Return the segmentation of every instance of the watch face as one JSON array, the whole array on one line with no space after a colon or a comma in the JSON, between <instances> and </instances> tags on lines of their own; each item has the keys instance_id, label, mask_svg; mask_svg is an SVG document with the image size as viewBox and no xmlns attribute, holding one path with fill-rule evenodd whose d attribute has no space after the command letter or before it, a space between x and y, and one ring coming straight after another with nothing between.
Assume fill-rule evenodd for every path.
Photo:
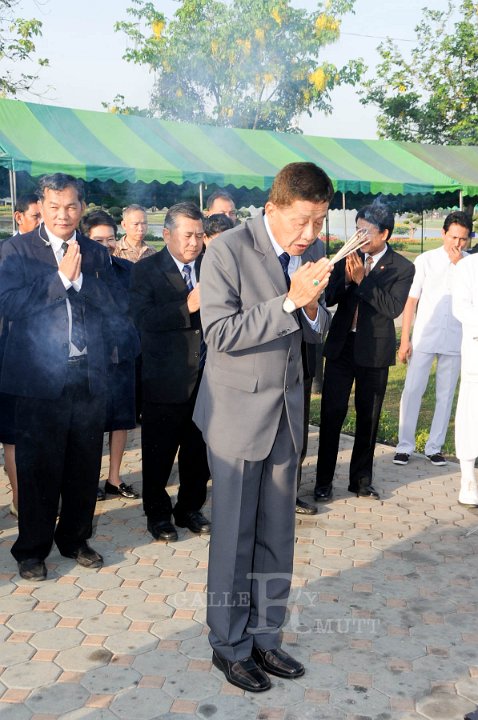
<instances>
[{"instance_id":1,"label":"watch face","mask_svg":"<svg viewBox=\"0 0 478 720\"><path fill-rule=\"evenodd\" d=\"M289 298L286 298L283 303L283 308L285 312L291 313L295 311L296 310L296 306L294 302Z\"/></svg>"}]
</instances>

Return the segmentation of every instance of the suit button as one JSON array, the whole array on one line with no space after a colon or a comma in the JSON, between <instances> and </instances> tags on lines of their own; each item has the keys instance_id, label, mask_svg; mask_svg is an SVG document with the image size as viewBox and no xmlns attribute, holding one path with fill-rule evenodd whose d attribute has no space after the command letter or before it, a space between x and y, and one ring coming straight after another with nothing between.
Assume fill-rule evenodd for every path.
<instances>
[{"instance_id":1,"label":"suit button","mask_svg":"<svg viewBox=\"0 0 478 720\"><path fill-rule=\"evenodd\" d=\"M285 392L288 392L289 388L287 384L285 387Z\"/></svg>"},{"instance_id":2,"label":"suit button","mask_svg":"<svg viewBox=\"0 0 478 720\"><path fill-rule=\"evenodd\" d=\"M199 334L200 332L199 328L198 330L197 328L195 331L195 334Z\"/></svg>"},{"instance_id":3,"label":"suit button","mask_svg":"<svg viewBox=\"0 0 478 720\"><path fill-rule=\"evenodd\" d=\"M199 357L199 353L195 352L194 355L197 359Z\"/></svg>"}]
</instances>

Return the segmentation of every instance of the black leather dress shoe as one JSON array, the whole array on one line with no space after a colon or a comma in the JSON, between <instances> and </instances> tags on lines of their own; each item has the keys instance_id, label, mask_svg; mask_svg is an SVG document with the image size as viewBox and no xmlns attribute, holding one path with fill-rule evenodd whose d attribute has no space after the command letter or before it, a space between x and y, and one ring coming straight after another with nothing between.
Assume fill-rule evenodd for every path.
<instances>
[{"instance_id":1,"label":"black leather dress shoe","mask_svg":"<svg viewBox=\"0 0 478 720\"><path fill-rule=\"evenodd\" d=\"M199 511L192 511L183 515L175 515L175 521L177 526L182 528L187 527L192 532L198 534L208 534L211 530L211 525L209 520Z\"/></svg>"},{"instance_id":2,"label":"black leather dress shoe","mask_svg":"<svg viewBox=\"0 0 478 720\"><path fill-rule=\"evenodd\" d=\"M147 528L155 540L174 542L178 540L178 535L176 529L170 520L148 520L147 524Z\"/></svg>"},{"instance_id":3,"label":"black leather dress shoe","mask_svg":"<svg viewBox=\"0 0 478 720\"><path fill-rule=\"evenodd\" d=\"M268 690L271 686L270 680L266 674L251 657L241 660L233 661L229 661L221 657L214 650L212 658L213 665L223 672L227 680L232 684L244 690L251 692L260 692Z\"/></svg>"},{"instance_id":4,"label":"black leather dress shoe","mask_svg":"<svg viewBox=\"0 0 478 720\"><path fill-rule=\"evenodd\" d=\"M317 514L317 508L313 505L304 501L301 498L297 497L296 502L295 512L298 514L314 515Z\"/></svg>"},{"instance_id":5,"label":"black leather dress shoe","mask_svg":"<svg viewBox=\"0 0 478 720\"><path fill-rule=\"evenodd\" d=\"M369 485L362 485L357 488L350 486L348 488L349 492L355 493L357 497L363 497L373 499L380 499L380 495L372 485L368 484Z\"/></svg>"},{"instance_id":6,"label":"black leather dress shoe","mask_svg":"<svg viewBox=\"0 0 478 720\"><path fill-rule=\"evenodd\" d=\"M330 484L323 486L316 486L314 490L314 499L318 502L327 502L332 498L333 494L333 487L331 482Z\"/></svg>"},{"instance_id":7,"label":"black leather dress shoe","mask_svg":"<svg viewBox=\"0 0 478 720\"><path fill-rule=\"evenodd\" d=\"M44 581L47 576L47 570L44 561L37 558L32 558L19 561L18 564L19 574L23 579L33 581Z\"/></svg>"},{"instance_id":8,"label":"black leather dress shoe","mask_svg":"<svg viewBox=\"0 0 478 720\"><path fill-rule=\"evenodd\" d=\"M262 667L266 672L282 678L296 678L300 677L304 674L305 670L303 665L292 657L286 652L281 649L263 650L254 646L252 653L252 657L260 667Z\"/></svg>"},{"instance_id":9,"label":"black leather dress shoe","mask_svg":"<svg viewBox=\"0 0 478 720\"><path fill-rule=\"evenodd\" d=\"M130 499L135 499L139 498L139 493L136 492L131 485L127 485L123 482L118 486L113 485L109 481L105 481L105 494L118 495Z\"/></svg>"},{"instance_id":10,"label":"black leather dress shoe","mask_svg":"<svg viewBox=\"0 0 478 720\"><path fill-rule=\"evenodd\" d=\"M91 568L99 568L103 566L103 557L86 543L85 541L80 547L70 552L66 552L59 550L64 557L75 559L78 564L84 567Z\"/></svg>"},{"instance_id":11,"label":"black leather dress shoe","mask_svg":"<svg viewBox=\"0 0 478 720\"><path fill-rule=\"evenodd\" d=\"M105 499L105 493L103 489L98 486L97 491L97 502L106 500Z\"/></svg>"}]
</instances>

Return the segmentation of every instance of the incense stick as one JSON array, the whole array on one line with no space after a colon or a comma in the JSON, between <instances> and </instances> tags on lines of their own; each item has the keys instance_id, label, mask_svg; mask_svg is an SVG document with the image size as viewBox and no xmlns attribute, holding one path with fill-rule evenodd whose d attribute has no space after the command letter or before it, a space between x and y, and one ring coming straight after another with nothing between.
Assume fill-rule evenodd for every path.
<instances>
[{"instance_id":1,"label":"incense stick","mask_svg":"<svg viewBox=\"0 0 478 720\"><path fill-rule=\"evenodd\" d=\"M334 264L360 248L368 242L368 232L364 227L356 231L344 244L340 249L329 261Z\"/></svg>"}]
</instances>

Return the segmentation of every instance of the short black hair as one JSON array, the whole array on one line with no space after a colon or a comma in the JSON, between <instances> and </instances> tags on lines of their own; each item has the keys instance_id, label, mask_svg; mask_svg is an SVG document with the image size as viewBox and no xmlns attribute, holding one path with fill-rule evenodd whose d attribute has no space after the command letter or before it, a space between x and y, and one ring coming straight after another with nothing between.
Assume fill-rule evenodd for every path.
<instances>
[{"instance_id":1,"label":"short black hair","mask_svg":"<svg viewBox=\"0 0 478 720\"><path fill-rule=\"evenodd\" d=\"M444 221L443 228L444 231L447 232L452 224L457 224L464 227L468 229L470 236L473 231L473 225L472 220L469 215L462 211L453 211L447 215Z\"/></svg>"},{"instance_id":2,"label":"short black hair","mask_svg":"<svg viewBox=\"0 0 478 720\"><path fill-rule=\"evenodd\" d=\"M110 214L103 210L93 210L83 217L80 224L82 232L86 235L89 236L91 230L95 227L102 225L108 226L112 228L116 238L117 232L117 225L116 223Z\"/></svg>"},{"instance_id":3,"label":"short black hair","mask_svg":"<svg viewBox=\"0 0 478 720\"><path fill-rule=\"evenodd\" d=\"M170 231L173 230L176 225L176 221L178 217L183 216L195 220L202 220L204 223L204 217L198 206L192 202L181 202L170 207L166 214L164 221L164 227Z\"/></svg>"},{"instance_id":4,"label":"short black hair","mask_svg":"<svg viewBox=\"0 0 478 720\"><path fill-rule=\"evenodd\" d=\"M208 197L206 206L209 211L213 204L216 199L224 199L232 202L235 206L235 202L231 194L225 190L219 189L213 193Z\"/></svg>"},{"instance_id":5,"label":"short black hair","mask_svg":"<svg viewBox=\"0 0 478 720\"><path fill-rule=\"evenodd\" d=\"M386 239L388 241L393 232L394 226L394 213L390 206L378 200L370 205L365 206L358 211L355 220L363 219L378 228L380 232L388 231Z\"/></svg>"},{"instance_id":6,"label":"short black hair","mask_svg":"<svg viewBox=\"0 0 478 720\"><path fill-rule=\"evenodd\" d=\"M232 220L227 216L221 213L218 213L205 217L203 222L204 226L204 231L207 237L211 237L212 236L226 231L233 228L234 224Z\"/></svg>"},{"instance_id":7,"label":"short black hair","mask_svg":"<svg viewBox=\"0 0 478 720\"><path fill-rule=\"evenodd\" d=\"M35 193L31 193L20 196L15 203L14 211L22 213L26 212L31 204L35 204L38 203L38 195Z\"/></svg>"},{"instance_id":8,"label":"short black hair","mask_svg":"<svg viewBox=\"0 0 478 720\"><path fill-rule=\"evenodd\" d=\"M40 200L44 199L45 190L49 189L55 191L62 191L69 187L73 187L77 191L78 199L81 203L84 199L84 187L82 181L70 175L62 173L53 173L55 174L46 175L40 178L38 189Z\"/></svg>"}]
</instances>

